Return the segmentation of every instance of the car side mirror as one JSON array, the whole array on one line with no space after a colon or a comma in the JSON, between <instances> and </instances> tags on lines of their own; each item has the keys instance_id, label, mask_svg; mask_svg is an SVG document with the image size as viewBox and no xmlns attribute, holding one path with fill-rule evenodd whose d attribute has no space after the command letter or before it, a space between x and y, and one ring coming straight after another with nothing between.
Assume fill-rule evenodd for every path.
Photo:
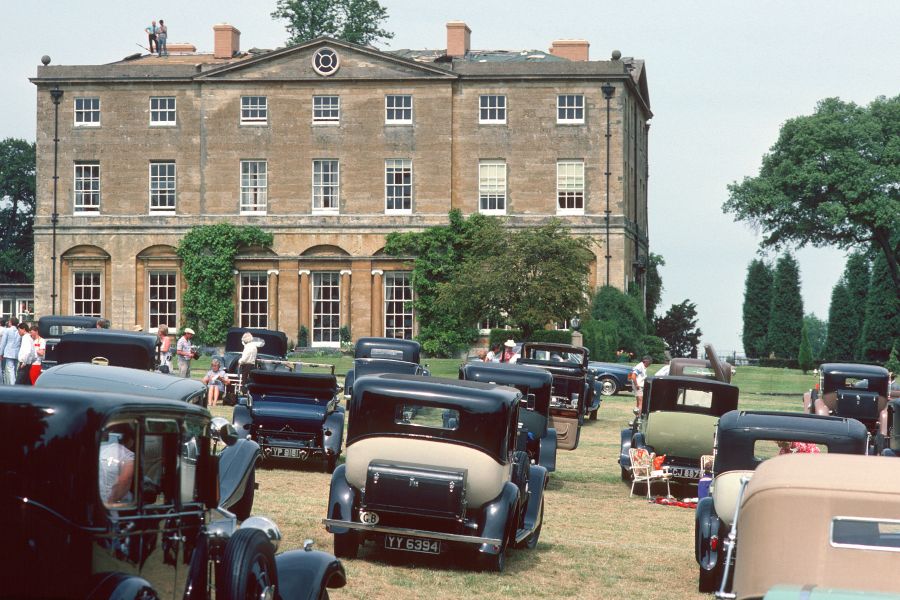
<instances>
[{"instance_id":1,"label":"car side mirror","mask_svg":"<svg viewBox=\"0 0 900 600\"><path fill-rule=\"evenodd\" d=\"M236 430L232 423L222 417L216 417L212 419L212 434L213 438L221 441L228 446L234 445L238 439L238 435Z\"/></svg>"}]
</instances>

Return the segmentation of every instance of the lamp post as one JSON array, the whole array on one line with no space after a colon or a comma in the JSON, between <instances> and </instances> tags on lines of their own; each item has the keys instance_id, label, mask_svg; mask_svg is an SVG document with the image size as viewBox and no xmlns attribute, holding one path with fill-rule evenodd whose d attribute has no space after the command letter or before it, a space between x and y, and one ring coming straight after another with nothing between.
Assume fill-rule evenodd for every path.
<instances>
[{"instance_id":1,"label":"lamp post","mask_svg":"<svg viewBox=\"0 0 900 600\"><path fill-rule=\"evenodd\" d=\"M58 154L59 138L58 134L59 116L59 105L64 92L57 86L50 90L51 98L54 105L55 118L54 135L54 162L53 185L53 211L51 216L52 234L52 254L51 258L52 266L52 290L51 294L52 306L52 314L57 314L57 247L56 243L58 216L57 203L58 181ZM45 65L49 63L49 57L44 57L46 60Z\"/></svg>"},{"instance_id":2,"label":"lamp post","mask_svg":"<svg viewBox=\"0 0 900 600\"><path fill-rule=\"evenodd\" d=\"M606 146L605 193L606 199L605 220L606 242L605 246L606 276L605 285L610 286L610 263L611 259L610 248L610 179L611 175L610 168L610 158L611 136L610 126L611 122L611 109L610 102L615 92L615 87L611 84L607 82L601 86L601 90L606 101Z\"/></svg>"}]
</instances>

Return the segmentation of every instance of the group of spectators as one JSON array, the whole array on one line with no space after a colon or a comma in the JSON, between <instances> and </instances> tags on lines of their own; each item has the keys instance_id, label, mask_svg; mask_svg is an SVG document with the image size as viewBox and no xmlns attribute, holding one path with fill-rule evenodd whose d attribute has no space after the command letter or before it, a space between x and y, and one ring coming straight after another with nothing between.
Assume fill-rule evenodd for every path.
<instances>
[{"instance_id":1,"label":"group of spectators","mask_svg":"<svg viewBox=\"0 0 900 600\"><path fill-rule=\"evenodd\" d=\"M45 352L45 344L39 333L38 325L20 321L15 317L0 318L0 356L2 356L2 383L6 385L20 384L25 385L32 385L41 373L41 365Z\"/></svg>"},{"instance_id":2,"label":"group of spectators","mask_svg":"<svg viewBox=\"0 0 900 600\"><path fill-rule=\"evenodd\" d=\"M503 362L513 364L517 362L520 357L520 353L516 349L517 344L514 340L508 339L502 344L496 344L487 351L483 350L479 350L478 357L482 362Z\"/></svg>"}]
</instances>

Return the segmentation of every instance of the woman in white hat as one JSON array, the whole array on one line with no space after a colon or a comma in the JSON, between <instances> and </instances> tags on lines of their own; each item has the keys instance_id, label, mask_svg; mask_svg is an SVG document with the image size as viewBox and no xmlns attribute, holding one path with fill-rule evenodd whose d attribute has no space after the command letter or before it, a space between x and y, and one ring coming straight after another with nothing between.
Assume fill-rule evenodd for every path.
<instances>
[{"instance_id":1,"label":"woman in white hat","mask_svg":"<svg viewBox=\"0 0 900 600\"><path fill-rule=\"evenodd\" d=\"M500 361L500 362L513 363L517 362L517 354L514 349L516 344L514 340L509 339L504 342L504 347Z\"/></svg>"},{"instance_id":2,"label":"woman in white hat","mask_svg":"<svg viewBox=\"0 0 900 600\"><path fill-rule=\"evenodd\" d=\"M238 361L238 369L241 379L241 385L247 385L249 378L249 373L256 363L258 350L258 345L254 340L253 335L249 332L245 332L242 336L241 341L244 347L241 356Z\"/></svg>"},{"instance_id":3,"label":"woman in white hat","mask_svg":"<svg viewBox=\"0 0 900 600\"><path fill-rule=\"evenodd\" d=\"M178 358L179 376L185 378L190 378L191 361L194 357L191 341L195 333L191 328L185 328L183 332L183 336L178 340L176 348L176 354Z\"/></svg>"}]
</instances>

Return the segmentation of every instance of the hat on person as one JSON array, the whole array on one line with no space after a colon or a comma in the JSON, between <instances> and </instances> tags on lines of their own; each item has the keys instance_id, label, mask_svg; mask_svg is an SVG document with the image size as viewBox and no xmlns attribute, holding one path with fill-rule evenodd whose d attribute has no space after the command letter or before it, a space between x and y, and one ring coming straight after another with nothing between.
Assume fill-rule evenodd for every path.
<instances>
[{"instance_id":1,"label":"hat on person","mask_svg":"<svg viewBox=\"0 0 900 600\"><path fill-rule=\"evenodd\" d=\"M242 336L241 340L243 344L247 344L253 341L253 335L249 332L245 332Z\"/></svg>"},{"instance_id":2,"label":"hat on person","mask_svg":"<svg viewBox=\"0 0 900 600\"><path fill-rule=\"evenodd\" d=\"M515 346L515 341L511 339L508 339L504 344L505 347L512 348Z\"/></svg>"},{"instance_id":3,"label":"hat on person","mask_svg":"<svg viewBox=\"0 0 900 600\"><path fill-rule=\"evenodd\" d=\"M189 328L185 328L183 333L186 334L196 335L193 329Z\"/></svg>"},{"instance_id":4,"label":"hat on person","mask_svg":"<svg viewBox=\"0 0 900 600\"><path fill-rule=\"evenodd\" d=\"M141 332L143 331L143 327L140 325L137 324L133 326L132 331L137 332Z\"/></svg>"}]
</instances>

